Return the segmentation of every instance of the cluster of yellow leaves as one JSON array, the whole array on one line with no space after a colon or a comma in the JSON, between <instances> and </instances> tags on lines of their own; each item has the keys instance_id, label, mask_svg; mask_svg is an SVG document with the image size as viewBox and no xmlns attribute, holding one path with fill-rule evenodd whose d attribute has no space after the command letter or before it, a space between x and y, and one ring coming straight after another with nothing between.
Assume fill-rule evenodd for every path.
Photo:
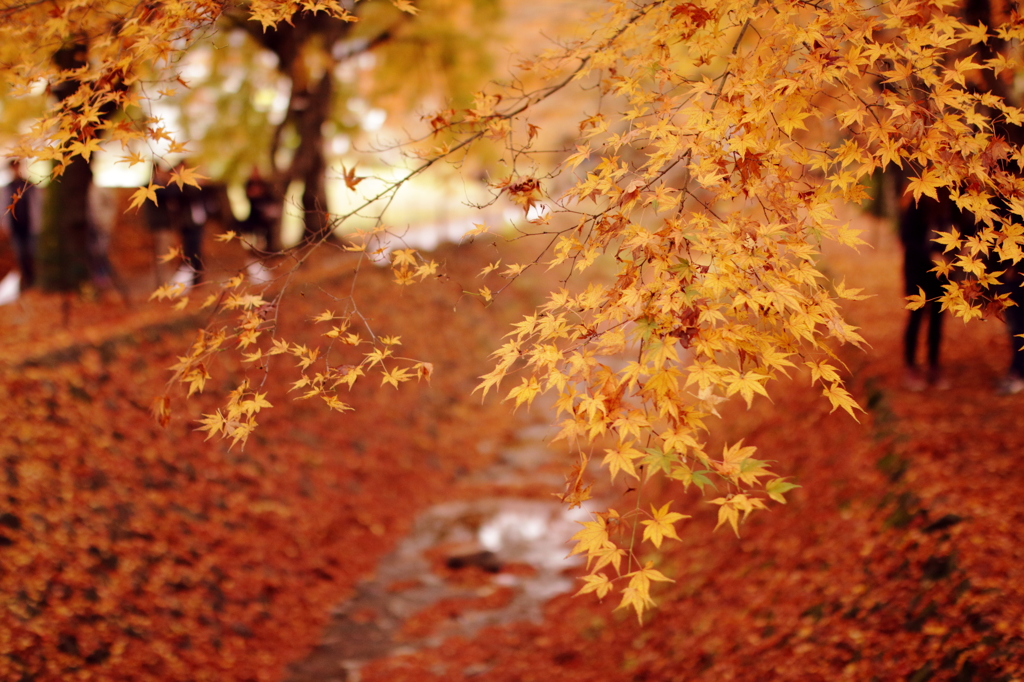
<instances>
[{"instance_id":1,"label":"cluster of yellow leaves","mask_svg":"<svg viewBox=\"0 0 1024 682\"><path fill-rule=\"evenodd\" d=\"M176 69L181 55L196 41L209 34L226 6L217 0L184 0L156 3L126 3L107 0L73 0L57 3L7 3L0 11L0 71L10 97L29 96L44 89L60 96L45 115L35 122L11 155L52 161L54 176L59 176L75 157L89 158L106 142L119 144L124 153L120 161L132 165L148 162L148 155L138 150L154 143L165 143L171 156L187 153L185 141L173 139L159 119L145 114L145 101L173 94L177 87L189 88ZM348 22L356 18L336 0L254 0L247 5L252 18L267 28L289 21L296 12L324 12ZM186 169L171 179L179 184L197 184L195 169ZM153 184L133 196L133 205L153 199ZM402 0L403 9L411 11L411 4Z\"/></svg>"},{"instance_id":2,"label":"cluster of yellow leaves","mask_svg":"<svg viewBox=\"0 0 1024 682\"><path fill-rule=\"evenodd\" d=\"M941 305L966 319L981 316L984 306L1008 296L995 291L1000 273L987 265L994 259L1018 264L1024 254L1024 153L1008 139L1007 127L1024 123L1024 112L992 90L993 77L1019 71L1024 22L1016 13L995 29L963 22L945 0L906 0L869 7L853 0L824 3L707 0L635 3L609 0L606 15L590 39L548 57L546 69L569 68L570 78L598 84L603 106L580 123L580 140L561 168L577 179L556 204L573 223L559 232L548 264L585 272L598 262L615 269L614 278L558 291L510 334L480 386L484 394L514 371L524 376L506 396L518 406L551 391L562 419L560 437L580 443L581 456L564 499L574 505L590 497L581 475L590 460L583 443L612 440L602 461L613 480L623 474L639 489L652 475L718 489L719 522L738 532L740 520L795 487L753 457L755 449L735 444L716 457L705 451L702 435L717 403L739 394L749 405L778 375L807 370L833 407L854 416L859 407L846 388L833 346L864 341L842 315L842 301L863 298L858 291L829 281L816 266L823 239L854 247L864 242L835 214L837 205L864 201L866 181L874 172L897 166L910 178L906 191L916 200L946 193L978 222L977 234L965 239L953 230L941 238L957 259L943 269L962 273L946 285ZM591 567L582 591L604 596L622 579L623 604L641 613L649 605L647 588L628 567L642 566L640 544L674 538L667 505L641 520L641 514L602 513L573 539ZM534 202L543 189L513 173L500 187L522 205Z\"/></svg>"},{"instance_id":3,"label":"cluster of yellow leaves","mask_svg":"<svg viewBox=\"0 0 1024 682\"><path fill-rule=\"evenodd\" d=\"M640 488L654 476L718 491L719 522L738 532L740 520L793 488L740 442L708 453L703 435L718 403L737 395L749 405L780 375L805 371L834 407L854 415L859 408L845 386L834 345L864 341L842 315L842 301L860 299L859 292L830 281L817 267L824 239L853 247L863 242L836 214L838 204L863 202L867 177L896 166L909 178L906 192L915 201L947 195L978 224L970 236L951 229L939 237L951 260L936 266L940 274L961 273L947 284L940 303L965 320L981 316L987 306L1007 306L993 263L1019 264L1024 256L1024 154L1009 134L1024 122L1024 111L1007 98L1001 79L1020 71L1024 20L1015 12L998 17L999 26L964 21L951 0L906 0L869 6L856 0L807 3L800 0L655 0L645 3L611 0L590 37L522 64L556 84L533 92L480 95L468 111L446 110L429 121L435 134L465 134L463 141L444 140L414 174L484 138L508 145L511 174L493 184L554 238L546 264L596 276L586 286L561 288L510 333L480 385L484 395L512 372L523 376L506 395L517 407L552 392L563 438L580 445L580 457L564 499L578 505L591 495L584 479L590 443L599 442L610 474ZM143 79L173 80L173 57L219 16L220 4L209 0L123 6L92 0L78 0L58 6L27 4L4 14L24 13L23 21L2 24L6 44L59 45L72 33L85 36L88 57L61 71L43 48L2 68L16 92L73 80L82 85L35 126L21 155L54 159L57 174L74 155L89 158L102 134L123 144L169 137L158 122L140 115L116 120L104 113L113 108L129 111L141 100ZM302 375L293 387L344 412L337 390L377 371L384 386L430 376L429 364L395 356L398 338L361 339L349 314L320 316L331 344L326 352L276 339L267 344L278 305L254 294L228 293L239 284L234 280L205 303L240 315L232 330L204 331L173 371L191 394L204 390L209 358L232 340L247 361L265 368L270 355L292 355ZM582 593L621 590L623 606L641 613L651 606L650 584L664 579L642 555L676 537L674 524L684 518L665 505L646 514L638 507L624 516L610 510L585 523L572 553L586 555L591 570ZM534 106L578 82L599 95L561 167L574 181L549 207L543 176L529 150L540 128L521 120ZM203 429L243 444L266 400L243 383L222 411L206 416ZM301 10L352 17L334 0L260 0L249 7L254 18L269 27ZM438 265L409 248L389 255L396 282L408 284L435 274ZM345 248L375 260L386 259L385 227L355 235ZM366 342L372 348L351 361L330 363L331 348L357 348ZM155 295L186 305L182 290L164 289ZM529 265L509 265L501 275L515 278ZM351 190L362 180L353 169L344 173ZM136 204L152 196L152 186L138 190ZM496 293L484 285L477 294L488 303ZM407 0L393 0L399 10L415 11ZM195 182L193 170L174 181ZM127 164L142 160L129 150Z\"/></svg>"},{"instance_id":4,"label":"cluster of yellow leaves","mask_svg":"<svg viewBox=\"0 0 1024 682\"><path fill-rule=\"evenodd\" d=\"M198 430L208 432L207 438L219 435L225 438L230 438L232 445L239 444L244 445L248 437L257 426L256 415L264 408L269 408L273 406L265 399L266 394L251 391L247 380L230 393L224 413L219 408L215 413L204 415L200 421L203 425Z\"/></svg>"},{"instance_id":5,"label":"cluster of yellow leaves","mask_svg":"<svg viewBox=\"0 0 1024 682\"><path fill-rule=\"evenodd\" d=\"M397 356L394 350L402 344L398 336L378 336L368 341L352 329L352 316L338 316L332 311L325 311L310 321L331 325L322 335L331 341L325 348L290 342L275 336L277 300L267 303L260 294L229 292L242 284L241 276L224 283L225 292L219 296L211 294L202 307L216 303L220 311L239 311L233 329L200 330L187 355L180 357L170 369L175 373L170 384L179 383L187 387L189 397L204 390L214 355L233 349L244 363L268 373L273 356L292 356L300 375L289 390L302 392L298 399L320 398L330 409L343 412L353 409L338 396L342 387L351 390L356 381L373 372L379 373L382 387L387 384L395 387L413 379L429 381L433 368L431 363ZM263 394L253 393L248 377L229 395L224 409L203 416L201 429L208 432L210 437L218 435L244 447L247 437L257 426L255 415L263 408L272 407ZM360 360L353 362L332 362L332 350L348 348L353 349L364 345L372 346L369 351L360 353ZM169 418L169 399L163 395L156 403L153 413L165 424ZM182 288L164 287L153 294L157 299L181 295Z\"/></svg>"},{"instance_id":6,"label":"cluster of yellow leaves","mask_svg":"<svg viewBox=\"0 0 1024 682\"><path fill-rule=\"evenodd\" d=\"M421 259L417 261L417 253L415 249L408 248L394 251L392 255L391 265L394 273L395 282L401 285L409 285L418 281L422 282L425 278L438 274L438 264L433 260Z\"/></svg>"}]
</instances>

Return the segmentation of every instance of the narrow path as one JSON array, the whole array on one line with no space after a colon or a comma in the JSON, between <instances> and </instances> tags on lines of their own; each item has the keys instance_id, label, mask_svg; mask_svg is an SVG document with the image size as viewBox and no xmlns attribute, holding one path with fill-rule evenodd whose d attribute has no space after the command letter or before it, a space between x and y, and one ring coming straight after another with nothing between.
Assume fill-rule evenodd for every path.
<instances>
[{"instance_id":1,"label":"narrow path","mask_svg":"<svg viewBox=\"0 0 1024 682\"><path fill-rule=\"evenodd\" d=\"M550 495L562 484L561 463L556 462L559 451L548 446L555 429L543 423L545 412L538 410L532 414L533 424L518 428L511 441L500 445L483 440L481 448L497 450L492 464L465 477L452 487L447 501L422 511L410 530L393 551L380 560L373 575L356 586L354 594L336 606L319 645L310 655L290 666L289 682L355 682L366 663L437 646L450 636L471 637L483 628L523 621L540 622L543 604L550 598L575 589L574 580L565 574L579 565L579 557L567 561L567 540L578 528L575 521L589 519L588 509L568 510Z\"/></svg>"}]
</instances>

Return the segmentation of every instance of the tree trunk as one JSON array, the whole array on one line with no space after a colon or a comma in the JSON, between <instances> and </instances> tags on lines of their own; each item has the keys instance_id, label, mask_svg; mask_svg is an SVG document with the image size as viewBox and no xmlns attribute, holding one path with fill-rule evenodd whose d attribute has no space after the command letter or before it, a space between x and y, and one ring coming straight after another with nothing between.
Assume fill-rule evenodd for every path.
<instances>
[{"instance_id":1,"label":"tree trunk","mask_svg":"<svg viewBox=\"0 0 1024 682\"><path fill-rule=\"evenodd\" d=\"M92 171L89 163L79 156L69 164L62 175L50 183L44 192L42 226L37 252L38 274L37 281L42 291L55 292L77 291L89 280L90 272L87 216L88 212L87 199L92 179Z\"/></svg>"},{"instance_id":2,"label":"tree trunk","mask_svg":"<svg viewBox=\"0 0 1024 682\"><path fill-rule=\"evenodd\" d=\"M67 166L62 175L54 179L44 192L42 223L37 249L38 285L42 290L50 292L78 291L90 278L88 210L88 193L93 178L90 163L82 157L75 157ZM55 63L66 71L85 64L87 49L85 45L71 44L57 51L54 56ZM76 92L79 86L78 81L68 80L57 84L51 89L60 101L65 100Z\"/></svg>"},{"instance_id":3,"label":"tree trunk","mask_svg":"<svg viewBox=\"0 0 1024 682\"><path fill-rule=\"evenodd\" d=\"M330 115L334 91L333 72L336 62L334 47L350 30L350 24L336 20L327 20L305 13L297 13L291 22L266 31L252 21L240 20L236 22L265 48L273 52L278 58L278 70L292 81L288 113L275 132L270 149L271 166L274 170L272 181L276 198L282 205L293 182L303 182L302 204L304 225L303 240L318 239L324 235L330 224L327 205L323 128ZM287 166L282 168L277 162L277 155L284 131L289 128L293 130L299 142ZM322 73L313 75L303 55L304 49L315 42L325 60ZM269 247L274 250L280 247L280 223Z\"/></svg>"},{"instance_id":4,"label":"tree trunk","mask_svg":"<svg viewBox=\"0 0 1024 682\"><path fill-rule=\"evenodd\" d=\"M300 143L293 160L290 176L304 182L302 201L304 224L303 242L321 239L329 229L331 221L328 212L326 186L323 129L329 115L333 90L333 75L329 72L324 74L309 96L308 104L299 121Z\"/></svg>"}]
</instances>

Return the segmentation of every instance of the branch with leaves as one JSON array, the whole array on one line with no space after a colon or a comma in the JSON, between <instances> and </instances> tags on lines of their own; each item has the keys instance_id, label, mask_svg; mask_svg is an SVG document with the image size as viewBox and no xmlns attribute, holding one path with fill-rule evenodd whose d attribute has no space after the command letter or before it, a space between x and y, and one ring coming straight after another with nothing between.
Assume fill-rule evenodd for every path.
<instances>
[{"instance_id":1,"label":"branch with leaves","mask_svg":"<svg viewBox=\"0 0 1024 682\"><path fill-rule=\"evenodd\" d=\"M781 375L804 374L833 406L855 417L859 407L846 387L836 347L864 341L843 316L842 303L863 297L818 268L824 241L855 247L863 243L836 208L866 200L865 182L874 172L897 167L909 178L906 192L912 201L945 197L973 219L970 235L950 228L939 240L954 259L935 267L947 279L940 304L967 321L1013 304L999 276L1024 258L1024 159L1019 128L1024 112L995 85L1020 70L1024 21L1018 13L991 16L994 26L966 24L947 0L909 0L868 6L854 0L810 3L799 0L609 2L589 37L525 62L509 85L482 91L470 109L447 109L425 119L430 131L410 144L416 164L330 223L335 229L372 211L376 227L348 234L342 248L358 255L358 263L387 258L400 286L436 277L440 264L412 249L389 250L385 212L405 184L446 160L457 162L476 144L500 147L504 174L490 184L493 193L522 207L528 219L519 234L543 240L533 262L507 263L501 274L510 282L539 264L566 271L562 286L511 331L477 390L485 396L515 373L520 381L504 394L516 407L551 393L561 430L580 455L562 499L577 506L592 496L587 471L598 449L612 481L620 476L639 491L633 511L602 511L573 538L589 569L580 593L621 593L621 605L641 615L652 605L651 584L665 579L644 556L677 536L676 525L688 517L642 498L657 477L669 482L668 490L715 489L719 523L738 531L743 518L778 501L796 484L773 474L752 448L739 442L709 453L705 437L718 403L738 395L749 405ZM327 354L273 337L272 314L294 273L330 236L326 234L289 254L289 272L271 302L247 292L213 296L208 305L240 313L232 326L204 333L175 370L190 392L202 390L209 360L233 342L251 364L273 355L294 355L302 373L294 388L344 411L337 390L379 371L382 386L430 376L429 362L394 357L399 340L371 333L371 348L353 361L328 366ZM88 154L88 108L108 94L98 85L117 62L73 76L92 85L73 109L58 110L37 128L38 152L61 162L70 154ZM204 418L204 430L243 444L266 400L246 382L223 409ZM570 149L552 155L531 116L561 96L580 114ZM356 347L364 341L353 329L366 321L354 304L340 315L323 314L331 342ZM252 14L268 27L299 7L296 3L252 3ZM191 36L202 22L148 17L167 36ZM121 48L141 65L169 59L169 48ZM208 17L215 8L194 2L182 16ZM307 8L345 16L341 7L322 2ZM345 168L345 184L354 192L363 177ZM23 88L44 72L24 68ZM486 286L476 292L486 304L497 294ZM579 113L578 101L595 108ZM910 305L924 305L923 292Z\"/></svg>"}]
</instances>

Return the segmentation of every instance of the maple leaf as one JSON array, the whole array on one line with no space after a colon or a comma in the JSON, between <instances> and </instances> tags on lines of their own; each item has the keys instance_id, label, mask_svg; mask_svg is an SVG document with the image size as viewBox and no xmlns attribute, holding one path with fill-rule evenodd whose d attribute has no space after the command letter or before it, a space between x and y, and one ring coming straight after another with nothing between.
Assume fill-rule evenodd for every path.
<instances>
[{"instance_id":1,"label":"maple leaf","mask_svg":"<svg viewBox=\"0 0 1024 682\"><path fill-rule=\"evenodd\" d=\"M74 155L79 155L87 161L89 161L92 151L101 151L101 141L94 137L81 141L76 141L70 146L69 151Z\"/></svg>"},{"instance_id":2,"label":"maple leaf","mask_svg":"<svg viewBox=\"0 0 1024 682\"><path fill-rule=\"evenodd\" d=\"M265 399L266 393L261 394L257 393L250 399L240 402L239 405L241 412L250 416L260 412L262 408L271 408L272 404Z\"/></svg>"},{"instance_id":3,"label":"maple leaf","mask_svg":"<svg viewBox=\"0 0 1024 682\"><path fill-rule=\"evenodd\" d=\"M127 163L129 167L146 162L146 160L139 152L132 152L131 154L119 157L119 160L115 163Z\"/></svg>"},{"instance_id":4,"label":"maple leaf","mask_svg":"<svg viewBox=\"0 0 1024 682\"><path fill-rule=\"evenodd\" d=\"M429 382L433 372L433 364L428 362L421 362L416 364L412 367L417 373L417 378L426 380Z\"/></svg>"},{"instance_id":5,"label":"maple leaf","mask_svg":"<svg viewBox=\"0 0 1024 682\"><path fill-rule=\"evenodd\" d=\"M599 514L594 521L576 521L584 528L572 536L571 541L576 543L568 556L584 553L589 554L600 550L610 544L606 518Z\"/></svg>"},{"instance_id":6,"label":"maple leaf","mask_svg":"<svg viewBox=\"0 0 1024 682\"><path fill-rule=\"evenodd\" d=\"M163 188L163 185L156 185L151 182L147 187L141 187L132 194L130 202L129 208L138 208L147 200L152 201L155 206L158 202L155 190Z\"/></svg>"},{"instance_id":7,"label":"maple leaf","mask_svg":"<svg viewBox=\"0 0 1024 682\"><path fill-rule=\"evenodd\" d=\"M652 567L654 562L649 561L642 569L626 575L631 578L628 585L623 591L623 597L617 609L631 607L636 611L639 623L643 625L643 612L656 604L650 596L650 586L652 581L661 581L674 582Z\"/></svg>"},{"instance_id":8,"label":"maple leaf","mask_svg":"<svg viewBox=\"0 0 1024 682\"><path fill-rule=\"evenodd\" d=\"M214 436L225 432L226 421L219 408L215 413L202 415L204 417L198 421L203 425L196 430L201 431L207 431L207 436L205 440L208 440Z\"/></svg>"},{"instance_id":9,"label":"maple leaf","mask_svg":"<svg viewBox=\"0 0 1024 682\"><path fill-rule=\"evenodd\" d=\"M396 368L396 369L389 371L385 369L382 374L383 378L382 379L381 385L390 384L397 389L401 382L407 381L412 378L410 374L410 370L403 368L400 369Z\"/></svg>"},{"instance_id":10,"label":"maple leaf","mask_svg":"<svg viewBox=\"0 0 1024 682\"><path fill-rule=\"evenodd\" d=\"M853 410L865 411L856 402L848 392L837 382L832 384L824 389L823 393L829 400L832 405L832 412L840 407L849 413L857 422L858 420Z\"/></svg>"},{"instance_id":11,"label":"maple leaf","mask_svg":"<svg viewBox=\"0 0 1024 682\"><path fill-rule=\"evenodd\" d=\"M181 247L176 246L171 248L166 252L158 257L158 262L163 263L167 263L178 259L182 257L182 252Z\"/></svg>"},{"instance_id":12,"label":"maple leaf","mask_svg":"<svg viewBox=\"0 0 1024 682\"><path fill-rule=\"evenodd\" d=\"M623 443L614 449L606 449L606 454L601 465L608 464L610 473L611 479L614 480L619 471L623 471L628 475L634 478L639 478L633 463L635 460L643 458L643 453L633 448L631 444Z\"/></svg>"},{"instance_id":13,"label":"maple leaf","mask_svg":"<svg viewBox=\"0 0 1024 682\"><path fill-rule=\"evenodd\" d=\"M166 428L170 420L171 414L169 398L165 395L155 399L151 408L152 413L162 428Z\"/></svg>"},{"instance_id":14,"label":"maple leaf","mask_svg":"<svg viewBox=\"0 0 1024 682\"><path fill-rule=\"evenodd\" d=\"M812 384L818 381L826 381L834 383L839 383L841 379L835 367L827 362L821 361L808 361L804 364L811 369L811 380Z\"/></svg>"},{"instance_id":15,"label":"maple leaf","mask_svg":"<svg viewBox=\"0 0 1024 682\"><path fill-rule=\"evenodd\" d=\"M711 501L711 503L720 505L718 515L718 521L715 527L716 530L724 523L728 522L732 527L737 537L739 537L738 529L739 517L739 512L732 499L723 497Z\"/></svg>"},{"instance_id":16,"label":"maple leaf","mask_svg":"<svg viewBox=\"0 0 1024 682\"><path fill-rule=\"evenodd\" d=\"M908 181L906 191L911 192L916 203L922 194L938 201L937 188L942 185L942 179L938 172L933 169L927 169L917 178L913 178Z\"/></svg>"},{"instance_id":17,"label":"maple leaf","mask_svg":"<svg viewBox=\"0 0 1024 682\"><path fill-rule=\"evenodd\" d=\"M940 245L946 245L942 253L946 253L952 250L959 250L962 246L962 242L958 230L954 227L948 232L938 232L937 236L933 240Z\"/></svg>"},{"instance_id":18,"label":"maple leaf","mask_svg":"<svg viewBox=\"0 0 1024 682\"><path fill-rule=\"evenodd\" d=\"M923 308L928 301L928 299L922 287L918 287L918 294L914 294L906 296L907 303L905 308L909 310L917 310Z\"/></svg>"},{"instance_id":19,"label":"maple leaf","mask_svg":"<svg viewBox=\"0 0 1024 682\"><path fill-rule=\"evenodd\" d=\"M525 402L529 406L537 395L541 392L541 388L535 377L531 376L528 380L524 378L520 385L510 390L505 400L515 399L515 407L519 406Z\"/></svg>"},{"instance_id":20,"label":"maple leaf","mask_svg":"<svg viewBox=\"0 0 1024 682\"><path fill-rule=\"evenodd\" d=\"M208 178L196 172L198 168L193 168L189 169L182 165L174 169L169 177L169 181L176 183L180 189L186 184L200 188L199 180Z\"/></svg>"},{"instance_id":21,"label":"maple leaf","mask_svg":"<svg viewBox=\"0 0 1024 682\"><path fill-rule=\"evenodd\" d=\"M405 249L403 250L396 250L393 254L392 266L396 268L405 265L412 267L416 266L416 249Z\"/></svg>"},{"instance_id":22,"label":"maple leaf","mask_svg":"<svg viewBox=\"0 0 1024 682\"><path fill-rule=\"evenodd\" d=\"M844 281L836 284L835 286L836 296L841 299L858 301L868 299L870 295L863 295L860 293L864 289L847 289Z\"/></svg>"},{"instance_id":23,"label":"maple leaf","mask_svg":"<svg viewBox=\"0 0 1024 682\"><path fill-rule=\"evenodd\" d=\"M786 481L782 478L775 478L766 485L765 490L771 499L783 504L787 504L783 493L795 488L799 488L800 486Z\"/></svg>"},{"instance_id":24,"label":"maple leaf","mask_svg":"<svg viewBox=\"0 0 1024 682\"><path fill-rule=\"evenodd\" d=\"M326 322L335 319L335 315L333 311L325 311L318 316L311 318L314 323L321 322Z\"/></svg>"},{"instance_id":25,"label":"maple leaf","mask_svg":"<svg viewBox=\"0 0 1024 682\"><path fill-rule=\"evenodd\" d=\"M737 373L726 378L728 386L726 390L726 395L730 396L738 392L743 397L747 404L748 408L750 407L755 393L768 397L768 393L763 384L768 379L767 375L751 371L741 374Z\"/></svg>"},{"instance_id":26,"label":"maple leaf","mask_svg":"<svg viewBox=\"0 0 1024 682\"><path fill-rule=\"evenodd\" d=\"M210 375L203 364L201 363L194 367L182 377L182 383L189 383L188 396L190 397L197 392L202 393L205 387L206 380L210 378Z\"/></svg>"},{"instance_id":27,"label":"maple leaf","mask_svg":"<svg viewBox=\"0 0 1024 682\"><path fill-rule=\"evenodd\" d=\"M392 4L397 8L402 11L413 15L418 14L420 10L412 4L411 0L392 0Z\"/></svg>"},{"instance_id":28,"label":"maple leaf","mask_svg":"<svg viewBox=\"0 0 1024 682\"><path fill-rule=\"evenodd\" d=\"M602 574L592 574L584 576L580 579L587 583L573 596L577 596L593 592L596 593L599 599L603 599L613 587L613 585L606 575Z\"/></svg>"},{"instance_id":29,"label":"maple leaf","mask_svg":"<svg viewBox=\"0 0 1024 682\"><path fill-rule=\"evenodd\" d=\"M169 142L168 151L167 153L171 155L176 155L187 154L190 150L187 149L187 142L182 142L176 141L166 136L164 136Z\"/></svg>"},{"instance_id":30,"label":"maple leaf","mask_svg":"<svg viewBox=\"0 0 1024 682\"><path fill-rule=\"evenodd\" d=\"M674 512L669 512L670 501L659 509L655 509L653 505L651 507L652 519L640 522L646 526L643 532L643 540L650 540L659 549L664 537L680 540L673 526L676 521L691 517Z\"/></svg>"},{"instance_id":31,"label":"maple leaf","mask_svg":"<svg viewBox=\"0 0 1024 682\"><path fill-rule=\"evenodd\" d=\"M366 177L359 177L355 175L355 169L354 165L351 169L346 169L342 164L342 178L346 187L350 190L354 191L359 183L363 181Z\"/></svg>"}]
</instances>

